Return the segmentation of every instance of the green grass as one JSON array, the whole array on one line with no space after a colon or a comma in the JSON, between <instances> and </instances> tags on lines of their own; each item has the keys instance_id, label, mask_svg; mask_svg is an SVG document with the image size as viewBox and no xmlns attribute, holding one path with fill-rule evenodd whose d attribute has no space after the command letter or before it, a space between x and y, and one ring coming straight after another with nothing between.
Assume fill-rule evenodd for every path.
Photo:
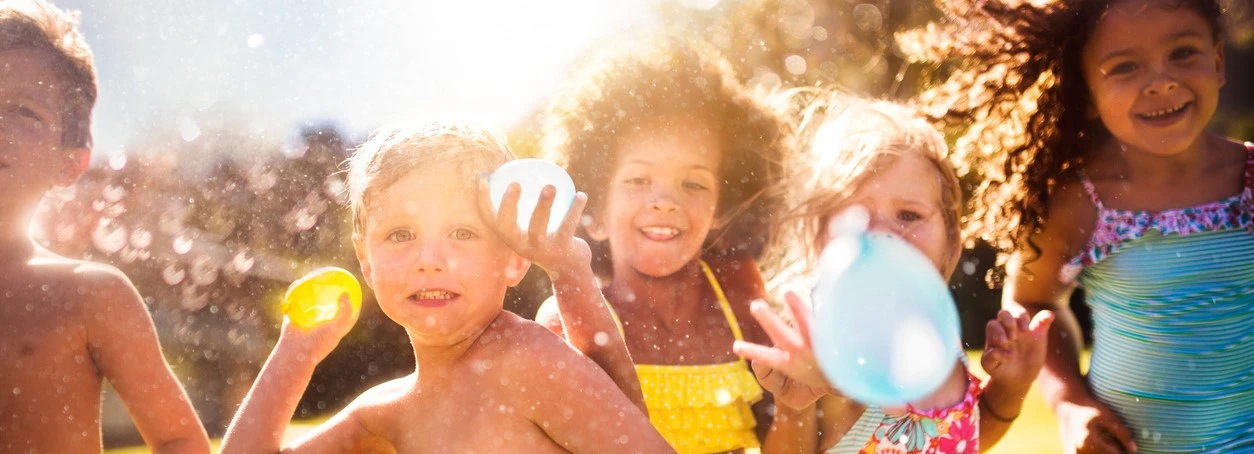
<instances>
[{"instance_id":1,"label":"green grass","mask_svg":"<svg viewBox=\"0 0 1254 454\"><path fill-rule=\"evenodd\" d=\"M990 454L1052 454L1060 451L1059 433L1054 417L1037 388L1034 386L1027 397L1022 413L1003 440L992 450L984 451ZM320 424L323 419L294 421L285 435L285 439L292 439ZM136 454L149 452L144 446L105 451L110 454ZM979 368L979 351L972 351L967 353L972 367L977 375L983 375L983 371ZM213 440L213 451L217 452L219 440ZM1083 356L1082 363L1087 362L1087 355Z\"/></svg>"}]
</instances>

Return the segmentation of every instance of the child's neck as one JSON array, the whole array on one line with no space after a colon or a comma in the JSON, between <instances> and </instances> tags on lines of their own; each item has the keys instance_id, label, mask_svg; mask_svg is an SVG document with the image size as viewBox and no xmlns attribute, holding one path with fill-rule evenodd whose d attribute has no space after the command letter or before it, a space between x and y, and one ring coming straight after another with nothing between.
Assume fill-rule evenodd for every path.
<instances>
[{"instance_id":1,"label":"child's neck","mask_svg":"<svg viewBox=\"0 0 1254 454\"><path fill-rule=\"evenodd\" d=\"M646 275L637 271L628 264L615 264L614 277L606 291L611 300L619 302L631 302L648 308L664 320L691 320L704 308L703 300L709 292L709 286L697 259L694 259L679 270L669 275L658 277Z\"/></svg>"},{"instance_id":2,"label":"child's neck","mask_svg":"<svg viewBox=\"0 0 1254 454\"><path fill-rule=\"evenodd\" d=\"M1186 149L1178 153L1167 155L1152 153L1129 146L1115 139L1110 140L1103 148L1099 155L1105 161L1117 163L1124 180L1146 184L1170 184L1205 171L1214 159L1214 151L1219 148L1215 136L1209 133L1203 133Z\"/></svg>"},{"instance_id":3,"label":"child's neck","mask_svg":"<svg viewBox=\"0 0 1254 454\"><path fill-rule=\"evenodd\" d=\"M422 344L411 330L407 330L415 353L415 374L417 378L417 385L421 387L427 383L441 383L449 377L449 373L455 369L458 363L464 359L469 351L476 346L489 328L500 319L500 314L495 319L462 340L450 345L432 346Z\"/></svg>"}]
</instances>

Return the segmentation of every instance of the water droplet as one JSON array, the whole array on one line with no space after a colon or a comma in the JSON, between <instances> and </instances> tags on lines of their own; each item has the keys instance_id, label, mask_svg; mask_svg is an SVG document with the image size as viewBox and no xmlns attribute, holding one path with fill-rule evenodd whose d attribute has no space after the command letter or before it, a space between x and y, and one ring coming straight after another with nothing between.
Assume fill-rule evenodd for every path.
<instances>
[{"instance_id":1,"label":"water droplet","mask_svg":"<svg viewBox=\"0 0 1254 454\"><path fill-rule=\"evenodd\" d=\"M102 197L109 202L116 202L122 199L126 194L125 188L116 185L108 184L102 191Z\"/></svg>"},{"instance_id":2,"label":"water droplet","mask_svg":"<svg viewBox=\"0 0 1254 454\"><path fill-rule=\"evenodd\" d=\"M293 227L298 231L303 231L308 230L316 224L318 219L317 215L310 213L306 208L301 208L295 215L293 218Z\"/></svg>"},{"instance_id":3,"label":"water droplet","mask_svg":"<svg viewBox=\"0 0 1254 454\"><path fill-rule=\"evenodd\" d=\"M162 271L162 277L166 284L171 285L171 286L176 285L183 281L185 274L184 270L176 265L170 264L165 267Z\"/></svg>"},{"instance_id":4,"label":"water droplet","mask_svg":"<svg viewBox=\"0 0 1254 454\"><path fill-rule=\"evenodd\" d=\"M201 131L195 121L188 117L184 116L178 118L178 126L180 137L186 142L191 142L196 140L201 135Z\"/></svg>"},{"instance_id":5,"label":"water droplet","mask_svg":"<svg viewBox=\"0 0 1254 454\"><path fill-rule=\"evenodd\" d=\"M594 334L594 342L599 346L604 347L608 345L610 339L608 333L604 332L598 332Z\"/></svg>"},{"instance_id":6,"label":"water droplet","mask_svg":"<svg viewBox=\"0 0 1254 454\"><path fill-rule=\"evenodd\" d=\"M19 395L21 394L21 390L20 387L14 387L12 391L14 395Z\"/></svg>"},{"instance_id":7,"label":"water droplet","mask_svg":"<svg viewBox=\"0 0 1254 454\"><path fill-rule=\"evenodd\" d=\"M250 49L254 49L258 48L263 45L265 41L265 37L263 35L254 33L249 36L247 40L247 45Z\"/></svg>"},{"instance_id":8,"label":"water droplet","mask_svg":"<svg viewBox=\"0 0 1254 454\"><path fill-rule=\"evenodd\" d=\"M146 230L141 228L137 228L130 234L130 244L137 249L146 249L151 244L152 238L152 234Z\"/></svg>"},{"instance_id":9,"label":"water droplet","mask_svg":"<svg viewBox=\"0 0 1254 454\"><path fill-rule=\"evenodd\" d=\"M864 3L854 7L853 12L854 23L859 29L869 32L874 32L880 30L883 24L883 18L882 13L875 5Z\"/></svg>"},{"instance_id":10,"label":"water droplet","mask_svg":"<svg viewBox=\"0 0 1254 454\"><path fill-rule=\"evenodd\" d=\"M114 153L109 157L108 162L109 167L114 170L117 171L121 170L127 165L128 159L127 155L124 153Z\"/></svg>"},{"instance_id":11,"label":"water droplet","mask_svg":"<svg viewBox=\"0 0 1254 454\"><path fill-rule=\"evenodd\" d=\"M973 275L976 271L976 264L972 261L964 261L962 266L963 272L967 275Z\"/></svg>"},{"instance_id":12,"label":"water droplet","mask_svg":"<svg viewBox=\"0 0 1254 454\"><path fill-rule=\"evenodd\" d=\"M96 227L92 233L92 240L97 249L107 254L112 254L121 250L127 244L127 232L125 227L108 218L103 218L98 222Z\"/></svg>"},{"instance_id":13,"label":"water droplet","mask_svg":"<svg viewBox=\"0 0 1254 454\"><path fill-rule=\"evenodd\" d=\"M866 361L865 358L861 357L858 357L856 361L858 365L865 365Z\"/></svg>"},{"instance_id":14,"label":"water droplet","mask_svg":"<svg viewBox=\"0 0 1254 454\"><path fill-rule=\"evenodd\" d=\"M34 307L34 305L29 303L24 306L25 310L29 312L33 311Z\"/></svg>"},{"instance_id":15,"label":"water droplet","mask_svg":"<svg viewBox=\"0 0 1254 454\"><path fill-rule=\"evenodd\" d=\"M195 286L184 287L182 298L180 302L180 306L187 311L198 311L207 305L209 300L209 293L198 293Z\"/></svg>"},{"instance_id":16,"label":"water droplet","mask_svg":"<svg viewBox=\"0 0 1254 454\"><path fill-rule=\"evenodd\" d=\"M803 56L793 54L795 55L790 55L785 58L785 67L788 72L795 75L800 75L805 73L807 68L807 62Z\"/></svg>"},{"instance_id":17,"label":"water droplet","mask_svg":"<svg viewBox=\"0 0 1254 454\"><path fill-rule=\"evenodd\" d=\"M719 406L725 406L731 404L733 399L731 393L726 389L718 389L715 394L716 400Z\"/></svg>"},{"instance_id":18,"label":"water droplet","mask_svg":"<svg viewBox=\"0 0 1254 454\"><path fill-rule=\"evenodd\" d=\"M243 250L236 254L232 261L232 264L237 271L241 273L246 273L255 265L255 260L248 250Z\"/></svg>"},{"instance_id":19,"label":"water droplet","mask_svg":"<svg viewBox=\"0 0 1254 454\"><path fill-rule=\"evenodd\" d=\"M218 268L211 258L207 256L202 256L195 260L189 270L189 274L193 283L199 286L206 286L216 282L218 275Z\"/></svg>"},{"instance_id":20,"label":"water droplet","mask_svg":"<svg viewBox=\"0 0 1254 454\"><path fill-rule=\"evenodd\" d=\"M178 254L185 254L190 251L193 245L193 240L189 237L184 235L180 235L173 240L172 246L174 251Z\"/></svg>"}]
</instances>

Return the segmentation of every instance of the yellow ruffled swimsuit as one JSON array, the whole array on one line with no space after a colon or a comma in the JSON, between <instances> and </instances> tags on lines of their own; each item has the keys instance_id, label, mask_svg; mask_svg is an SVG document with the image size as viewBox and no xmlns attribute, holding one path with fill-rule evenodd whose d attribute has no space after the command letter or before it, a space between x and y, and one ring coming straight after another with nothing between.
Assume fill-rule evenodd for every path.
<instances>
[{"instance_id":1,"label":"yellow ruffled swimsuit","mask_svg":"<svg viewBox=\"0 0 1254 454\"><path fill-rule=\"evenodd\" d=\"M724 452L743 448L747 452L757 452L760 445L754 430L756 422L750 406L762 397L763 391L747 364L742 359L732 362L703 365L659 365L639 364L635 365L652 424L679 454ZM721 288L708 265L703 260L700 264L716 295L726 319L736 340L743 339L737 320Z\"/></svg>"}]
</instances>

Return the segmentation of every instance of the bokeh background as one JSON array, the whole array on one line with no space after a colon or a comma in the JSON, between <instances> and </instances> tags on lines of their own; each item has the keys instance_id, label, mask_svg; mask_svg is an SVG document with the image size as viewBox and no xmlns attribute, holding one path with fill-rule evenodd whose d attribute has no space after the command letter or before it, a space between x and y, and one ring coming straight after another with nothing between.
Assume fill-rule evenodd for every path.
<instances>
[{"instance_id":1,"label":"bokeh background","mask_svg":"<svg viewBox=\"0 0 1254 454\"><path fill-rule=\"evenodd\" d=\"M94 118L96 144L91 169L76 186L48 198L35 229L38 239L64 255L111 263L128 274L142 293L155 321L166 354L211 435L220 436L278 336L278 303L289 282L314 267L333 265L356 271L339 165L374 127L390 123L456 118L481 122L506 135L518 155L537 155L540 112L572 66L623 31L642 28L678 30L711 42L725 53L746 83L766 91L808 84L834 85L868 95L905 100L927 86L923 65L906 61L894 46L893 35L938 18L932 0L551 0L511 1L305 0L278 2L231 0L58 0L60 7L78 10L100 74L101 94ZM413 356L402 328L385 318L368 295L360 321L336 351L319 366L295 417L324 418L370 386L413 371ZM1234 27L1228 52L1228 82L1214 127L1234 137L1254 140L1254 29ZM987 287L984 276L995 257L981 245L966 253L951 284L963 319L965 344L980 348L984 324L999 308L1000 291ZM1050 452L1053 419L1041 402L1030 402L1027 414L1000 452ZM506 308L529 318L550 290L543 272L535 270L509 295ZM106 394L105 443L111 448L142 443L117 398ZM1076 311L1087 319L1078 295Z\"/></svg>"}]
</instances>

